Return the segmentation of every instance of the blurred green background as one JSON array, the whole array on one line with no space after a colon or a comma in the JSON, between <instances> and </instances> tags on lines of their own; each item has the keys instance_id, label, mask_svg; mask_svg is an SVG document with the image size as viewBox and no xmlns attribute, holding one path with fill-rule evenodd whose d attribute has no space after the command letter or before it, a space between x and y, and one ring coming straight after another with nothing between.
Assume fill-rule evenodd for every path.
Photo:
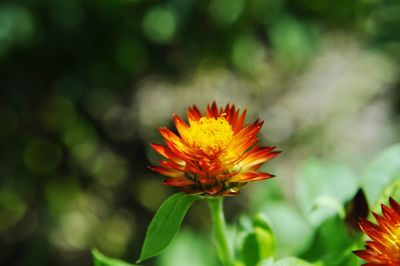
<instances>
[{"instance_id":1,"label":"blurred green background","mask_svg":"<svg viewBox=\"0 0 400 266\"><path fill-rule=\"evenodd\" d=\"M400 3L395 0L324 1L320 0L172 0L168 1L144 0L104 0L90 1L68 0L1 0L0 8L0 265L22 265L91 265L90 248L96 247L107 255L134 261L138 256L147 225L161 202L175 190L162 186L163 178L147 169L147 165L156 163L158 158L147 143L162 142L156 128L163 126L172 126L172 112L184 115L186 107L196 103L201 110L214 99L222 106L228 102L249 110L248 122L258 117L266 121L260 136L265 145L276 145L285 153L266 165L266 170L279 176L273 180L246 186L240 196L226 199L228 222L235 222L241 212L254 213L265 209L272 210L281 221L292 221L280 226L289 234L296 235L296 241L280 237L280 256L301 254L307 245L308 223L293 211L284 211L296 207L295 187L298 168L315 173L308 158L318 157L330 162L346 164L354 172L340 172L357 178L374 155L399 139L400 86ZM209 235L211 229L207 206L199 201L190 211L179 236L162 257L148 261L145 265L177 266L196 265L218 265ZM284 197L286 204L268 207L268 203Z\"/></svg>"}]
</instances>

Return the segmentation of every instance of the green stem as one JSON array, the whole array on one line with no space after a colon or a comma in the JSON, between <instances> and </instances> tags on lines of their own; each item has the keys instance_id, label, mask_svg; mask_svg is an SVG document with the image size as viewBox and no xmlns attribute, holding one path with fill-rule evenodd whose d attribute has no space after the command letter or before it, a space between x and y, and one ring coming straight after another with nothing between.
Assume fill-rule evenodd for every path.
<instances>
[{"instance_id":1,"label":"green stem","mask_svg":"<svg viewBox=\"0 0 400 266\"><path fill-rule=\"evenodd\" d=\"M214 226L214 230L215 238L217 243L217 247L218 253L223 265L228 266L234 266L233 258L228 242L226 231L226 226L223 209L223 197L212 198L208 199L208 204L210 209L213 222Z\"/></svg>"}]
</instances>

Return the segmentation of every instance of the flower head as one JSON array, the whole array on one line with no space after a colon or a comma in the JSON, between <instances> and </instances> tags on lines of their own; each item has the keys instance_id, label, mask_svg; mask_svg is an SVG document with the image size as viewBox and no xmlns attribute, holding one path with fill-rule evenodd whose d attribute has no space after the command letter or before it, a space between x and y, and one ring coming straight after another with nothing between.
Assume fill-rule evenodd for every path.
<instances>
[{"instance_id":1,"label":"flower head","mask_svg":"<svg viewBox=\"0 0 400 266\"><path fill-rule=\"evenodd\" d=\"M368 262L363 265L374 266L400 266L400 205L390 197L389 204L390 202L390 208L382 204L381 206L382 210L382 216L372 213L379 224L376 224L364 219L360 221L359 225L363 232L369 236L371 240L366 242L365 250L353 251L356 255Z\"/></svg>"},{"instance_id":2,"label":"flower head","mask_svg":"<svg viewBox=\"0 0 400 266\"><path fill-rule=\"evenodd\" d=\"M239 193L239 188L248 182L262 180L273 177L273 175L258 171L263 163L279 154L277 151L273 151L275 147L262 147L256 144L258 140L257 135L261 128L263 123L258 120L251 124L244 124L246 110L242 112L233 105L228 104L223 108L218 109L215 101L211 106L207 106L206 112L203 116L195 105L187 110L188 124L174 113L174 122L179 135L164 127L159 130L164 139L166 146L156 144L150 145L167 160L160 161L160 166L152 166L150 169L169 177L164 183L166 185L180 187L185 193L204 195L233 195Z\"/></svg>"}]
</instances>

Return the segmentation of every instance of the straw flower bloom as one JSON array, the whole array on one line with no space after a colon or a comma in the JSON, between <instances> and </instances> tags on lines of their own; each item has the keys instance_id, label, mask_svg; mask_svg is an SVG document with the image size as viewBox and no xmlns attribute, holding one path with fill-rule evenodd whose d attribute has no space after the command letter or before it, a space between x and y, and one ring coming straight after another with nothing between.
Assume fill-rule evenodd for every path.
<instances>
[{"instance_id":1,"label":"straw flower bloom","mask_svg":"<svg viewBox=\"0 0 400 266\"><path fill-rule=\"evenodd\" d=\"M214 101L211 106L207 106L206 112L203 116L195 105L187 110L188 124L174 113L174 121L178 134L164 127L159 129L166 145L150 144L157 152L167 159L161 160L159 166L152 166L151 169L169 178L163 184L180 188L186 193L208 196L225 195L234 195L239 193L239 188L249 182L267 179L274 175L258 171L262 164L279 154L274 147L262 147L256 144L258 140L257 135L261 128L263 123L258 120L251 124L244 124L246 109L242 113L233 105L228 104L223 108L219 109Z\"/></svg>"},{"instance_id":2,"label":"straw flower bloom","mask_svg":"<svg viewBox=\"0 0 400 266\"><path fill-rule=\"evenodd\" d=\"M400 204L393 199L391 197L389 201L390 206L381 205L382 211L382 216L373 213L374 216L378 224L375 224L365 219L360 221L360 226L363 232L369 236L371 240L366 242L365 250L353 251L356 255L368 262L363 265L374 266L400 266Z\"/></svg>"}]
</instances>

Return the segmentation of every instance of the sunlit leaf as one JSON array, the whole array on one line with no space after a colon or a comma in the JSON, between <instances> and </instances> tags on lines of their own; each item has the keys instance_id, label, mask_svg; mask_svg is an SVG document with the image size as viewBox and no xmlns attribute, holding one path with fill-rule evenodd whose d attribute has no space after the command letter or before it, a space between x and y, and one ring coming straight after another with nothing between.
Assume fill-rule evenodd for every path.
<instances>
[{"instance_id":1,"label":"sunlit leaf","mask_svg":"<svg viewBox=\"0 0 400 266\"><path fill-rule=\"evenodd\" d=\"M292 257L288 257L290 258L286 258L273 262L273 261L269 259L262 262L263 263L258 264L258 266L309 266L318 265L316 264L310 264L310 263L305 261L298 258Z\"/></svg>"},{"instance_id":2,"label":"sunlit leaf","mask_svg":"<svg viewBox=\"0 0 400 266\"><path fill-rule=\"evenodd\" d=\"M171 266L188 265L188 262L190 262L190 266L220 266L217 251L210 238L208 234L204 235L189 230L181 229L174 240L168 247L161 255L157 257L157 266ZM203 254L207 254L206 256Z\"/></svg>"},{"instance_id":3,"label":"sunlit leaf","mask_svg":"<svg viewBox=\"0 0 400 266\"><path fill-rule=\"evenodd\" d=\"M355 175L350 168L341 164L325 161L318 159L312 159L306 161L301 167L297 176L297 196L300 207L313 225L317 226L327 218L336 214L337 213L343 217L345 216L344 203L353 198L358 188L358 183Z\"/></svg>"},{"instance_id":4,"label":"sunlit leaf","mask_svg":"<svg viewBox=\"0 0 400 266\"><path fill-rule=\"evenodd\" d=\"M361 186L365 193L371 208L374 208L377 204L381 194L385 191L386 188L391 186L395 181L400 179L400 143L390 147L378 155L366 169L364 174L361 179Z\"/></svg>"},{"instance_id":5,"label":"sunlit leaf","mask_svg":"<svg viewBox=\"0 0 400 266\"><path fill-rule=\"evenodd\" d=\"M245 232L239 244L240 252L241 259L244 264L250 266L255 265L267 258L274 256L275 252L275 238L272 231L269 220L265 215L259 214L252 220L243 216L240 220L240 226Z\"/></svg>"},{"instance_id":6,"label":"sunlit leaf","mask_svg":"<svg viewBox=\"0 0 400 266\"><path fill-rule=\"evenodd\" d=\"M148 228L138 263L146 259L159 255L170 243L178 231L185 215L192 203L198 199L198 197L193 196L182 193L176 193L170 197L161 205Z\"/></svg>"},{"instance_id":7,"label":"sunlit leaf","mask_svg":"<svg viewBox=\"0 0 400 266\"><path fill-rule=\"evenodd\" d=\"M264 215L260 214L255 217L253 224L254 226L254 230L258 245L259 252L259 256L260 260L262 260L271 256L275 255L275 237L272 230L269 219Z\"/></svg>"},{"instance_id":8,"label":"sunlit leaf","mask_svg":"<svg viewBox=\"0 0 400 266\"><path fill-rule=\"evenodd\" d=\"M94 266L134 266L134 264L132 264L106 256L100 252L96 249L93 249L92 252Z\"/></svg>"},{"instance_id":9,"label":"sunlit leaf","mask_svg":"<svg viewBox=\"0 0 400 266\"><path fill-rule=\"evenodd\" d=\"M389 197L391 197L397 200L397 202L400 198L400 178L391 183L389 186L385 187L384 191L381 194L377 202L372 210L376 212L381 212L381 204L386 204L384 203L388 202Z\"/></svg>"},{"instance_id":10,"label":"sunlit leaf","mask_svg":"<svg viewBox=\"0 0 400 266\"><path fill-rule=\"evenodd\" d=\"M278 261L273 264L273 266L309 266L314 265L298 258L290 257L292 258L285 258Z\"/></svg>"},{"instance_id":11,"label":"sunlit leaf","mask_svg":"<svg viewBox=\"0 0 400 266\"><path fill-rule=\"evenodd\" d=\"M309 246L313 233L311 225L291 203L281 202L279 203L267 203L265 209L265 213L271 221L271 225L276 239L276 252L278 257L300 254L302 252Z\"/></svg>"},{"instance_id":12,"label":"sunlit leaf","mask_svg":"<svg viewBox=\"0 0 400 266\"><path fill-rule=\"evenodd\" d=\"M337 216L333 216L325 221L317 228L313 242L308 251L301 256L310 261L316 261L320 260L324 262L324 265L336 266L340 266L344 265L349 266L357 266L359 265L357 257L351 251L355 249L354 247L358 242L358 237L351 235L341 217Z\"/></svg>"}]
</instances>

